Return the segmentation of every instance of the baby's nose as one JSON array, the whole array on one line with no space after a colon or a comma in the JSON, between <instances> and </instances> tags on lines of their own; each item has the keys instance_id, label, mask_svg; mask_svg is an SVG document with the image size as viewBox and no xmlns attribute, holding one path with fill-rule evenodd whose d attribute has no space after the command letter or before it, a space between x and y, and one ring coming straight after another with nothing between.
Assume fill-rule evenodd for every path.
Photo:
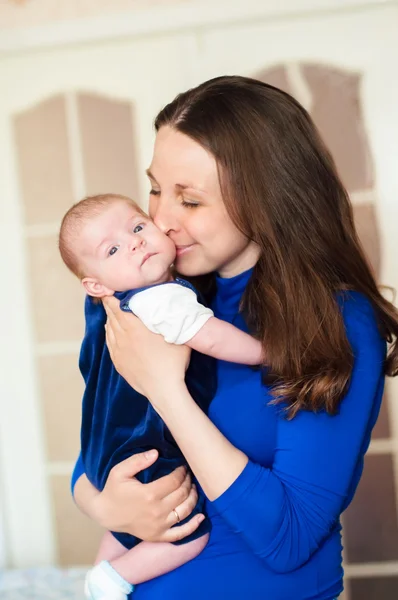
<instances>
[{"instance_id":1,"label":"baby's nose","mask_svg":"<svg viewBox=\"0 0 398 600\"><path fill-rule=\"evenodd\" d=\"M130 248L133 252L138 249L142 246L145 245L145 241L139 236L133 236L132 240L131 241Z\"/></svg>"}]
</instances>

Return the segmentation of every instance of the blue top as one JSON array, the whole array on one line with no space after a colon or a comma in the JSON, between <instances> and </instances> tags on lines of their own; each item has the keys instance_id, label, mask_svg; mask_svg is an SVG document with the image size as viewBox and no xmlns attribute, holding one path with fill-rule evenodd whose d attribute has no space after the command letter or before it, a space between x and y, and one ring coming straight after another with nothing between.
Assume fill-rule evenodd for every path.
<instances>
[{"instance_id":1,"label":"blue top","mask_svg":"<svg viewBox=\"0 0 398 600\"><path fill-rule=\"evenodd\" d=\"M212 526L209 544L197 558L168 574L138 586L133 596L134 600L157 600L161 598L200 600L240 599L261 600L331 600L341 592L343 575L339 516L351 501L363 469L363 459L379 411L384 383L383 368L386 346L379 333L371 305L361 294L353 292L343 296L341 304L346 330L356 359L349 389L337 416L332 417L323 412L301 412L291 421L286 420L279 407L269 406L269 389L262 385L260 372L246 366L218 361L218 390L209 410L210 419L230 441L248 455L250 461L237 479L217 500L205 502ZM247 330L243 320L238 313L239 301L251 275L250 271L229 279L218 279L218 289L213 308L216 316ZM77 464L75 480L80 472Z\"/></svg>"},{"instance_id":2,"label":"blue top","mask_svg":"<svg viewBox=\"0 0 398 600\"><path fill-rule=\"evenodd\" d=\"M102 490L112 467L132 455L153 448L159 450L159 457L156 463L138 474L137 478L145 484L169 473L186 462L168 429L145 397L134 390L117 372L112 363L105 341L105 329L106 313L101 303L96 303L88 296L85 303L86 330L80 353L79 365L86 385L83 399L81 437L81 454L84 470L89 480L97 489ZM211 358L193 351L185 382L199 405L206 413L216 390L216 362ZM131 548L142 540L125 533L114 533L115 537L127 548ZM195 533L178 543L185 543L202 535L210 530L211 524L207 518ZM204 495L200 493L194 513L204 512ZM121 302L126 302L135 292L116 294Z\"/></svg>"}]
</instances>

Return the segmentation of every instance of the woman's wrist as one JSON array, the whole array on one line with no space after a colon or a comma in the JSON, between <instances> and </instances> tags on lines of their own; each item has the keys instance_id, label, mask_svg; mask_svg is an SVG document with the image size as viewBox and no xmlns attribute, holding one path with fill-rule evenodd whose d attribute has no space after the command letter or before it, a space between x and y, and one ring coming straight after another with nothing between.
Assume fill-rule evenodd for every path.
<instances>
[{"instance_id":1,"label":"woman's wrist","mask_svg":"<svg viewBox=\"0 0 398 600\"><path fill-rule=\"evenodd\" d=\"M240 450L231 444L217 428L195 402L186 387L185 382L173 384L172 388L165 386L165 391L160 392L154 401L155 408L171 432L176 442L208 498L214 500L224 493L237 478L247 465L248 457ZM207 444L202 444L205 439Z\"/></svg>"},{"instance_id":2,"label":"woman's wrist","mask_svg":"<svg viewBox=\"0 0 398 600\"><path fill-rule=\"evenodd\" d=\"M92 496L90 507L91 517L100 527L109 530L119 531L119 529L115 522L115 517L117 520L117 511L115 512L112 502L106 492L106 488L100 492L96 490L96 494Z\"/></svg>"},{"instance_id":3,"label":"woman's wrist","mask_svg":"<svg viewBox=\"0 0 398 600\"><path fill-rule=\"evenodd\" d=\"M107 518L108 513L106 510L106 500L104 496L103 492L97 492L97 494L92 497L91 504L91 518L101 527L105 529L111 529L107 523Z\"/></svg>"},{"instance_id":4,"label":"woman's wrist","mask_svg":"<svg viewBox=\"0 0 398 600\"><path fill-rule=\"evenodd\" d=\"M74 488L74 500L82 512L99 524L103 527L104 507L103 496L89 481L86 475L84 473L77 481Z\"/></svg>"},{"instance_id":5,"label":"woman's wrist","mask_svg":"<svg viewBox=\"0 0 398 600\"><path fill-rule=\"evenodd\" d=\"M173 382L171 385L167 384L156 390L150 395L149 400L153 407L163 420L172 411L178 410L180 403L184 403L184 405L190 402L194 402L187 389L184 379Z\"/></svg>"}]
</instances>

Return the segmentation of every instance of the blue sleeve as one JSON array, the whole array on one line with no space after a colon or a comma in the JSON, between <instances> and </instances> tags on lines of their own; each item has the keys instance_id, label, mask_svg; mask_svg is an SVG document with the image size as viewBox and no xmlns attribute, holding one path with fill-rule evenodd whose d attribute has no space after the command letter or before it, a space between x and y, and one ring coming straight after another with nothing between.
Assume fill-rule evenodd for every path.
<instances>
[{"instance_id":1,"label":"blue sleeve","mask_svg":"<svg viewBox=\"0 0 398 600\"><path fill-rule=\"evenodd\" d=\"M373 312L368 302L358 294L354 294L344 303L343 314L347 333L354 355L354 367L348 391L341 404L338 416L329 416L323 411L317 413L302 411L291 422L281 415L278 422L273 468L266 468L250 461L236 480L213 504L234 531L243 537L253 552L273 570L282 573L292 571L306 563L335 526L341 513L351 500L363 469L363 457L369 444L371 431L379 410L384 382L385 343L380 337Z\"/></svg>"},{"instance_id":2,"label":"blue sleeve","mask_svg":"<svg viewBox=\"0 0 398 600\"><path fill-rule=\"evenodd\" d=\"M71 488L72 496L74 493L74 488L77 481L85 472L84 464L83 463L82 454L80 453L74 468L71 479Z\"/></svg>"}]
</instances>

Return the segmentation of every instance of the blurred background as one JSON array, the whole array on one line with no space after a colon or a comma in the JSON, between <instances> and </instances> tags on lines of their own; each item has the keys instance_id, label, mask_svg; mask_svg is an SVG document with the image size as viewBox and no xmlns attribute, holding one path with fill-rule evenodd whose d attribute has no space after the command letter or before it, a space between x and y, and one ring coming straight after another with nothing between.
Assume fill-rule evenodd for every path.
<instances>
[{"instance_id":1,"label":"blurred background","mask_svg":"<svg viewBox=\"0 0 398 600\"><path fill-rule=\"evenodd\" d=\"M69 489L70 475L79 450L80 409L83 386L77 365L79 346L84 332L83 295L79 285L61 264L56 243L60 219L70 205L85 195L110 191L131 195L146 209L148 189L144 171L150 162L154 135L151 123L158 110L178 93L216 75L238 74L256 77L290 92L309 110L333 154L341 176L350 193L360 236L380 282L398 288L398 1L342 0L147 0L0 0L0 224L3 247L0 256L0 337L0 568L10 569L91 564L101 532L74 508ZM388 382L382 410L366 461L365 472L353 504L344 515L345 600L390 600L398 598L398 382Z\"/></svg>"}]
</instances>

